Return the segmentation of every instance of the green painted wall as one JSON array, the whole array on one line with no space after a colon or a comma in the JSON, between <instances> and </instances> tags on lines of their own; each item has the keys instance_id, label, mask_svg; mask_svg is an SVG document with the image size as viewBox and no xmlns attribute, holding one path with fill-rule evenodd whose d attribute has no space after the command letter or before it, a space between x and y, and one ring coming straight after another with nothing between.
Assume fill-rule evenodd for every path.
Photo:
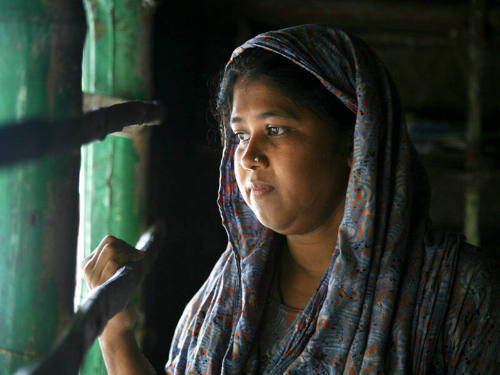
<instances>
[{"instance_id":1,"label":"green painted wall","mask_svg":"<svg viewBox=\"0 0 500 375\"><path fill-rule=\"evenodd\" d=\"M77 152L46 156L38 160L0 168L0 374L10 374L17 368L47 352L70 319L73 311L74 276L78 214L78 178L79 156ZM0 2L0 120L0 125L29 118L64 118L81 114L81 91L80 87L82 50L85 27L83 8L80 1L68 1L8 0Z\"/></svg>"}]
</instances>

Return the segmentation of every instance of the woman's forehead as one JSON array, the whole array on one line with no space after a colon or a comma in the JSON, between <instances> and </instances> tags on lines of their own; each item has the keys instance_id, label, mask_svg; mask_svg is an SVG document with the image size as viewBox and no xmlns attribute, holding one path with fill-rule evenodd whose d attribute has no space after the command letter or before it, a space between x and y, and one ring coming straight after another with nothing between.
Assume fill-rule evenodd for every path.
<instances>
[{"instance_id":1,"label":"woman's forehead","mask_svg":"<svg viewBox=\"0 0 500 375\"><path fill-rule=\"evenodd\" d=\"M310 111L308 107L299 102L295 98L266 77L259 77L248 80L244 79L238 80L234 86L231 111L231 118L238 117L238 113L249 105L261 107L263 112L273 112L282 116L297 119L300 111Z\"/></svg>"}]
</instances>

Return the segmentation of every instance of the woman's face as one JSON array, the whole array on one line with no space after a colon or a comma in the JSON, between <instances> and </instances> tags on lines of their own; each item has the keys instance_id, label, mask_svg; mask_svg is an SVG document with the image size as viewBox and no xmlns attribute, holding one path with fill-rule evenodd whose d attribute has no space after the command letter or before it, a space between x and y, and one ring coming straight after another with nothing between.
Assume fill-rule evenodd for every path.
<instances>
[{"instance_id":1,"label":"woman's face","mask_svg":"<svg viewBox=\"0 0 500 375\"><path fill-rule=\"evenodd\" d=\"M343 209L349 169L349 141L345 135L335 135L331 127L311 111L297 104L285 95L267 79L263 78L250 81L240 79L235 86L230 124L239 141L234 157L234 165L237 183L243 198L262 224L281 234L305 234L331 222L333 216Z\"/></svg>"}]
</instances>

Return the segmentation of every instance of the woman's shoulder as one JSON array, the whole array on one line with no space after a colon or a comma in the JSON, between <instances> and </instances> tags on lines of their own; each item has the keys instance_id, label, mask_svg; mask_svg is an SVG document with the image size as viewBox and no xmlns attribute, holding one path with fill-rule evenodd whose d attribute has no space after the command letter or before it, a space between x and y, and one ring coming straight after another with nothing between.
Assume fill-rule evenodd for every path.
<instances>
[{"instance_id":1,"label":"woman's shoulder","mask_svg":"<svg viewBox=\"0 0 500 375\"><path fill-rule=\"evenodd\" d=\"M444 323L440 343L441 348L438 352L437 360L444 363L448 373L467 374L473 373L480 374L492 374L500 372L500 332L499 275L496 269L494 260L489 258L480 248L465 243L459 252L453 285L451 291L449 306Z\"/></svg>"}]
</instances>

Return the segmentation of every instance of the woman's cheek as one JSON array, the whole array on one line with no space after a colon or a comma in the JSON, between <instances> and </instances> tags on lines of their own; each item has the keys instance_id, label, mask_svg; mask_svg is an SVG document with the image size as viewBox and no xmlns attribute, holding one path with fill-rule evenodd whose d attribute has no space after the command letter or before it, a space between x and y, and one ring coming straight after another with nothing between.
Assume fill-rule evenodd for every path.
<instances>
[{"instance_id":1,"label":"woman's cheek","mask_svg":"<svg viewBox=\"0 0 500 375\"><path fill-rule=\"evenodd\" d=\"M244 172L236 158L235 156L234 165L234 169L237 185L241 195L247 204L249 204L246 190L244 186Z\"/></svg>"}]
</instances>

